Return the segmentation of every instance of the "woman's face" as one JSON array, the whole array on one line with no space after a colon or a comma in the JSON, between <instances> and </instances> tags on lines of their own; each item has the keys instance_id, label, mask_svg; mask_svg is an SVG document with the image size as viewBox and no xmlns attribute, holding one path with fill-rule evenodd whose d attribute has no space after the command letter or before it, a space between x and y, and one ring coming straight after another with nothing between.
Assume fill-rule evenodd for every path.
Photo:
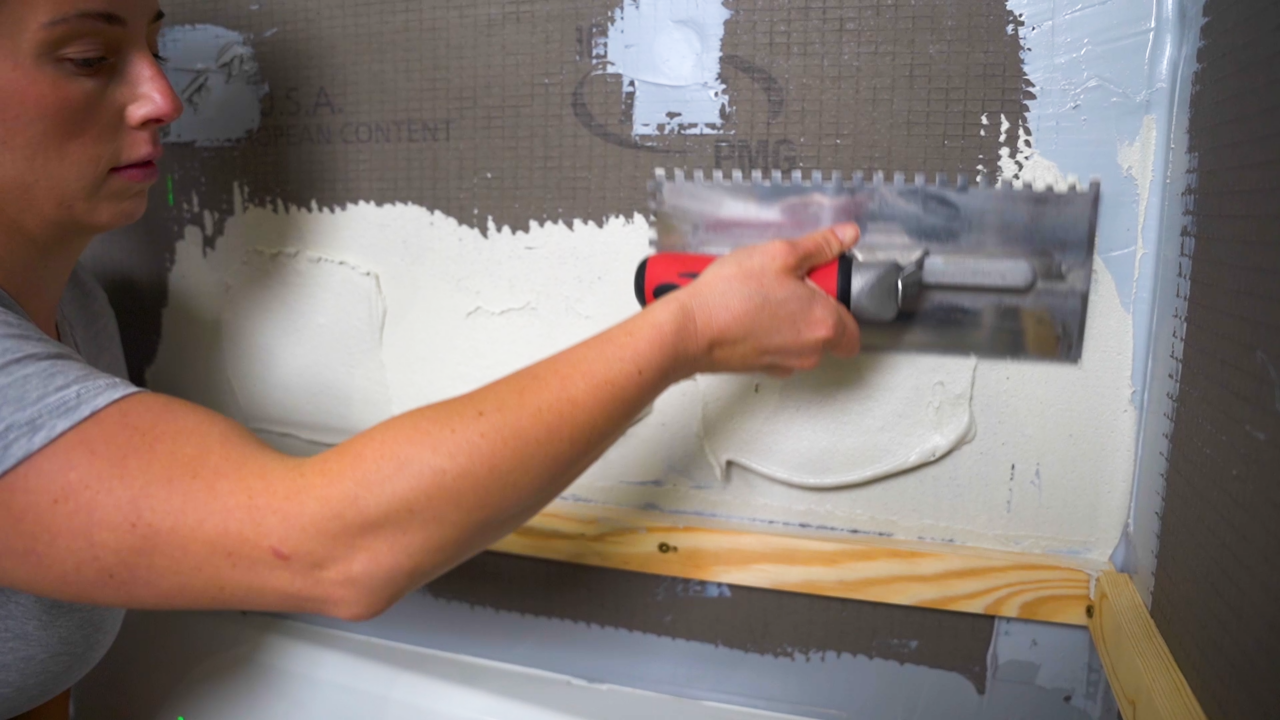
<instances>
[{"instance_id":1,"label":"woman's face","mask_svg":"<svg viewBox=\"0 0 1280 720\"><path fill-rule=\"evenodd\" d=\"M156 0L0 0L0 238L9 233L36 238L97 233L136 221L145 210L148 186L157 179L156 161L161 153L158 130L180 116L182 105L163 74L156 56L161 14Z\"/></svg>"}]
</instances>

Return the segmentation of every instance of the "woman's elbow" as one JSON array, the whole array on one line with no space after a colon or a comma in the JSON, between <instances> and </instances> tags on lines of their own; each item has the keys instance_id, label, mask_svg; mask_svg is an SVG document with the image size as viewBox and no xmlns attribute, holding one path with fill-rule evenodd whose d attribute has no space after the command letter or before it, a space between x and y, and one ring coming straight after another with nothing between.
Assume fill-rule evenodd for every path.
<instances>
[{"instance_id":1,"label":"woman's elbow","mask_svg":"<svg viewBox=\"0 0 1280 720\"><path fill-rule=\"evenodd\" d=\"M384 557L349 557L340 563L340 568L331 568L314 586L322 589L317 599L320 614L347 621L359 622L369 620L383 613L408 593L440 574L439 572L423 572L423 568L413 566L407 563L389 561Z\"/></svg>"},{"instance_id":2,"label":"woman's elbow","mask_svg":"<svg viewBox=\"0 0 1280 720\"><path fill-rule=\"evenodd\" d=\"M379 616L393 605L404 594L397 589L392 591L384 578L352 578L348 577L340 580L331 579L317 583L316 587L322 588L312 600L318 614L349 622L363 622Z\"/></svg>"},{"instance_id":3,"label":"woman's elbow","mask_svg":"<svg viewBox=\"0 0 1280 720\"><path fill-rule=\"evenodd\" d=\"M377 617L387 610L398 598L379 597L371 593L357 593L345 592L330 599L326 608L321 614L337 619L350 622L364 622Z\"/></svg>"},{"instance_id":4,"label":"woman's elbow","mask_svg":"<svg viewBox=\"0 0 1280 720\"><path fill-rule=\"evenodd\" d=\"M320 614L349 622L361 622L373 619L386 611L410 592L443 574L446 568L409 580L402 576L369 578L361 582L335 583L321 600Z\"/></svg>"}]
</instances>

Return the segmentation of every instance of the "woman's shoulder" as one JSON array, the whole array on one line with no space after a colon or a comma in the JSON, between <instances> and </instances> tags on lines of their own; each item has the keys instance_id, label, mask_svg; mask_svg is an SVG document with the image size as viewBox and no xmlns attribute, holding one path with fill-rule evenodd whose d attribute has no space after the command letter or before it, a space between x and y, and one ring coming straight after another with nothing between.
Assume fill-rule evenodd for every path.
<instances>
[{"instance_id":1,"label":"woman's shoulder","mask_svg":"<svg viewBox=\"0 0 1280 720\"><path fill-rule=\"evenodd\" d=\"M62 342L53 339L36 327L12 298L0 296L0 475L87 417L120 398L138 390L126 380L118 331L101 288L83 275L69 284L59 309L58 328Z\"/></svg>"},{"instance_id":2,"label":"woman's shoulder","mask_svg":"<svg viewBox=\"0 0 1280 720\"><path fill-rule=\"evenodd\" d=\"M115 314L108 297L101 285L82 263L77 263L70 277L59 307L59 327L64 337L64 342L78 352L87 363L100 370L122 378L127 377L122 346Z\"/></svg>"}]
</instances>

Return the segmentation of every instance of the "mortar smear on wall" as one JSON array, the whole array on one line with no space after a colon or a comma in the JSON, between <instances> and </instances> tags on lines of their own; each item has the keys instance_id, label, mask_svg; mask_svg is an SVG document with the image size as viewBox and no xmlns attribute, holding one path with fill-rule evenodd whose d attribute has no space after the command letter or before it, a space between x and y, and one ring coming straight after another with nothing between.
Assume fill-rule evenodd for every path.
<instances>
[{"instance_id":1,"label":"mortar smear on wall","mask_svg":"<svg viewBox=\"0 0 1280 720\"><path fill-rule=\"evenodd\" d=\"M330 444L346 439L352 427L368 427L391 416L391 399L382 358L382 341L385 305L377 273L338 258L295 250L251 247L242 256L240 264L229 271L221 316L222 359L244 421L250 428Z\"/></svg>"},{"instance_id":2,"label":"mortar smear on wall","mask_svg":"<svg viewBox=\"0 0 1280 720\"><path fill-rule=\"evenodd\" d=\"M1076 178L1065 175L1056 163L1044 156L1035 146L1030 132L1025 124L1018 124L1017 139L1012 151L1007 143L1012 126L1006 115L1000 114L999 141L1001 145L996 169L998 181L1029 186L1036 190L1051 189L1065 192ZM977 170L982 174L992 170L979 163ZM984 114L982 120L984 127L990 123Z\"/></svg>"},{"instance_id":3,"label":"mortar smear on wall","mask_svg":"<svg viewBox=\"0 0 1280 720\"><path fill-rule=\"evenodd\" d=\"M613 218L602 226L585 223L537 225L528 234L493 228L487 235L440 213L413 206L360 204L333 211L290 210L283 214L239 205L216 249L205 252L199 229L191 225L177 250L159 354L147 377L151 387L198 400L256 427L328 443L340 440L394 414L470 391L562 349L636 312L634 296L617 290L630 288L632 268L648 250L647 226L636 219ZM264 424L265 406L242 399L236 388L250 386L275 398L272 424ZM273 370L252 358L273 354L292 359L288 372ZM336 424L322 433L309 428L315 415ZM260 270L246 276L243 266Z\"/></svg>"},{"instance_id":4,"label":"mortar smear on wall","mask_svg":"<svg viewBox=\"0 0 1280 720\"><path fill-rule=\"evenodd\" d=\"M636 311L627 289L634 265L647 249L644 223L616 216L628 203L581 205L569 191L530 198L526 193L573 185L528 158L510 151L522 172L471 172L475 145L497 141L473 120L445 126L456 145L287 148L293 127L277 116L270 132L254 135L251 166L226 164L216 177L226 179L231 165L250 180L256 201L287 197L333 209L319 212L238 210L207 260L201 260L190 231L178 250L164 340L153 381L187 382L178 371L183 361L207 367L206 381L183 389L230 407L238 402L224 369L192 350L218 346L218 337L183 338L182 322L212 317L216 334L218 316L177 285L218 286L222 278L205 266L238 262L247 248L267 244L351 261L378 274L388 304L383 356L393 413L465 391L544 356ZM1132 460L1132 412L1114 400L1128 395L1120 365L1131 360L1129 320L1104 291L1128 301L1131 283L1117 288L1105 271L1094 282L1085 358L1076 368L1012 362L980 362L973 377L972 412L981 432L941 460L883 482L821 492L788 487L736 466L719 479L696 441L705 398L696 383L681 383L657 402L653 416L641 422L572 489L574 496L594 502L660 507L673 512L747 517L764 521L1097 555L1119 530L1116 496L1126 496ZM636 178L646 175L632 149L613 148L581 132L553 134L527 147L559 149L552 155L592 159L592 170ZM409 106L395 89L364 78L345 87L325 83L345 113L337 122L397 120ZM1017 112L1016 95L1001 123L1006 143L1017 125L1017 147L1003 157L1025 181L1062 175L1035 148ZM575 114L537 104L571 96L576 70L553 63L528 70L549 91L533 95L537 118L569 118ZM527 218L560 217L565 223L531 224L529 233L475 232L457 222L474 210L483 228L482 204L502 221L523 227ZM346 205L348 198L407 198L436 207L467 200L450 214L401 205ZM860 77L893 75L875 62L889 54L862 45L865 54L838 58L858 65ZM1035 141L1052 151L1062 109L1053 107ZM767 55L740 33L727 39L736 53L751 48L781 67L788 53ZM795 127L798 140L831 151L814 127L785 123L775 128ZM452 167L458 161L466 171L440 181L419 175L423 168ZM855 92L805 96L806 81L788 88L810 106ZM1117 246L1116 223L1102 218L1098 248ZM1087 140L1054 157L1070 167L1090 145ZM958 2L920 10L932 17L967 12ZM850 443L851 427L824 431L821 442ZM530 267L549 274L561 288L529 284ZM210 163L231 155L187 156L203 178ZM474 200L472 190L501 185L509 193ZM1106 138L1106 162L1116 174L1114 136ZM1037 53L1052 71L1056 51L1041 44ZM416 84L432 88L453 87L432 75ZM579 224L573 217L605 217L602 225ZM529 114L500 113L527 128ZM812 2L786 12L826 12ZM538 84L517 72L517 90ZM688 4L708 13L720 7L709 2ZM867 105L877 128L887 116ZM414 169L403 177L387 174L405 164ZM751 10L738 7L731 22L741 22ZM619 13L643 7L641 0L620 6ZM333 40L349 32L321 26ZM878 137L866 147L881 148L890 139ZM451 68L441 58L422 67ZM282 31L272 43L295 37Z\"/></svg>"},{"instance_id":5,"label":"mortar smear on wall","mask_svg":"<svg viewBox=\"0 0 1280 720\"><path fill-rule=\"evenodd\" d=\"M191 142L198 146L213 146L230 144L247 136L259 128L262 116L261 101L268 91L267 83L261 76L254 51L243 34L226 28L207 24L168 26L161 31L158 41L159 52L168 59L164 72L184 103L184 114L165 130L165 141L175 143Z\"/></svg>"},{"instance_id":6,"label":"mortar smear on wall","mask_svg":"<svg viewBox=\"0 0 1280 720\"><path fill-rule=\"evenodd\" d=\"M694 134L720 134L728 108L727 91L720 79L721 48L726 22L731 14L721 0L671 0L665 3L646 0L624 0L612 16L608 34L604 39L608 68L624 76L623 108L631 113L633 133L636 137L671 133Z\"/></svg>"},{"instance_id":7,"label":"mortar smear on wall","mask_svg":"<svg viewBox=\"0 0 1280 720\"><path fill-rule=\"evenodd\" d=\"M431 3L373 3L352 14L340 0L275 0L253 12L238 4L169 0L165 9L174 19L220 23L251 39L262 74L272 82L260 127L236 146L211 148L174 144L166 155L166 172L172 172L174 206L154 208L149 223L165 226L174 241L197 213L188 200L194 191L213 216L206 242L212 248L232 205L230 188L240 181L252 205L341 207L354 202L413 202L483 229L488 219L523 230L532 221L603 220L645 209L646 183L655 166L733 170L868 169L971 172L975 163L998 157L995 136L977 137L976 114L1005 112L1014 125L1023 122L1025 90L1018 32L1011 31L1002 0L918 0L902 7L810 0L726 4L730 11L713 0L570 0L548 3L441 0ZM673 30L700 42L695 71L710 92L723 85L731 103L717 104L686 133L687 111L657 104L653 119L667 135L637 135L624 72L642 73L642 68L611 69L609 33L645 13L665 13ZM137 358L134 365L150 365L150 350ZM157 327L162 296L152 304ZM684 113L672 125L666 112Z\"/></svg>"},{"instance_id":8,"label":"mortar smear on wall","mask_svg":"<svg viewBox=\"0 0 1280 720\"><path fill-rule=\"evenodd\" d=\"M775 457L824 456L848 463L871 463L858 447L897 457L918 455L924 464L881 482L817 491L776 481L809 475L813 468L786 466L770 477L733 464L722 479L703 452L702 435L717 436L703 420L721 399L753 390L752 378L726 378L728 395L716 395L704 381L679 383L567 492L571 499L762 522L937 539L1017 549L1106 555L1124 521L1132 456L1133 410L1126 400L1130 324L1105 273L1095 273L1083 360L1072 365L916 355L898 357L872 354L801 377L778 401L798 409L804 396L819 391L846 399L860 381L875 387L871 397L838 410L845 418L819 427L782 421L767 450ZM307 258L305 294L367 297L374 276L386 307L380 354L390 404L369 403L369 412L343 411L317 404L334 377L305 367L273 375L301 400L291 425L274 418L273 430L306 436L308 416L319 413L333 419L332 435L309 437L327 442L362 430L382 417L467 392L569 346L638 312L631 291L635 264L649 252L649 227L642 218L613 218L603 224L534 224L527 233L494 228L486 235L441 213L410 205L356 204L332 211L237 209L216 248L205 256L200 232L192 226L178 248L160 353L148 379L153 388L192 398L259 427L263 410L247 407L236 391L252 364L238 361L261 353L321 357L334 351L324 321L357 338L376 338L378 318L365 301L324 304L323 313L295 303L290 333L227 333L228 278L247 257ZM970 421L980 429L970 442L950 451L923 441L938 435L962 436ZM741 419L767 430L773 410L766 402L741 413ZM928 418L930 408L947 411L942 433ZM920 417L894 414L903 405L924 411ZM931 397L938 381L952 399ZM867 468L846 467L844 475L865 475ZM893 371L906 366L915 377L903 379ZM799 433L808 436L802 449L793 442Z\"/></svg>"},{"instance_id":9,"label":"mortar smear on wall","mask_svg":"<svg viewBox=\"0 0 1280 720\"><path fill-rule=\"evenodd\" d=\"M974 357L943 358L911 353L895 355L877 354L850 361L829 359L816 370L783 379L745 375L699 375L697 385L703 397L700 431L708 457L722 478L730 462L777 481L802 488L823 489L856 485L899 474L943 457L974 437L976 426L971 404L977 361Z\"/></svg>"},{"instance_id":10,"label":"mortar smear on wall","mask_svg":"<svg viewBox=\"0 0 1280 720\"><path fill-rule=\"evenodd\" d=\"M1156 123L1154 115L1146 115L1143 119L1141 129L1137 138L1132 143L1121 140L1117 142L1117 160L1124 174L1136 183L1138 196L1138 208L1134 276L1138 276L1145 250L1143 236L1148 202L1154 177ZM1136 282L1133 292L1137 292Z\"/></svg>"}]
</instances>

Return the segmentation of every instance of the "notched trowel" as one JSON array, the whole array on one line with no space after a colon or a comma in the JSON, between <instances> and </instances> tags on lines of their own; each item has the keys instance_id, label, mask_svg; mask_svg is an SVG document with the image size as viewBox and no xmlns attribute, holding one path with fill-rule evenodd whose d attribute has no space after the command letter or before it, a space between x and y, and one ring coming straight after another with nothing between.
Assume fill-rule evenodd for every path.
<instances>
[{"instance_id":1,"label":"notched trowel","mask_svg":"<svg viewBox=\"0 0 1280 720\"><path fill-rule=\"evenodd\" d=\"M853 252L813 271L809 278L851 310L861 323L864 348L1078 361L1082 351L1099 197L1098 180L1085 187L1071 180L1065 190L1016 188L1005 182L993 188L982 177L972 186L963 174L952 184L940 173L931 184L919 173L909 182L901 172L887 181L880 172L867 181L860 172L847 179L836 173L753 173L748 180L737 169L727 178L718 170L708 180L700 169L687 178L682 170L656 170L651 186L655 254L642 262L636 273L636 296L643 305L691 281L716 257L739 247L778 238L793 238L842 222L858 222L863 234Z\"/></svg>"}]
</instances>

